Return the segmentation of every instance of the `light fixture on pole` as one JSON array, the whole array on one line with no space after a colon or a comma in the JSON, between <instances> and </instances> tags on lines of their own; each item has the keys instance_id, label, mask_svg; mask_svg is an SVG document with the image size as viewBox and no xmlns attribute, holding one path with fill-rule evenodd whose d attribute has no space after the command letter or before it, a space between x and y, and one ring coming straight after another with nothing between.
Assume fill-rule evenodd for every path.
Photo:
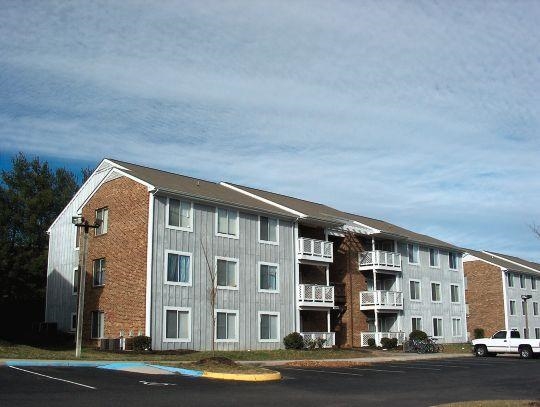
<instances>
[{"instance_id":1,"label":"light fixture on pole","mask_svg":"<svg viewBox=\"0 0 540 407\"><path fill-rule=\"evenodd\" d=\"M521 295L521 297L523 304L522 306L523 312L525 316L525 336L524 334L525 339L528 339L529 335L528 316L528 312L527 301L532 298L532 295Z\"/></svg>"},{"instance_id":2,"label":"light fixture on pole","mask_svg":"<svg viewBox=\"0 0 540 407\"><path fill-rule=\"evenodd\" d=\"M96 229L100 227L102 223L102 219L96 219L93 224L89 224L85 218L81 216L72 216L72 223L77 227L77 234L82 229L84 233L82 248L83 255L79 257L79 279L78 296L77 319L76 342L76 358L80 358L81 356L82 333L83 325L84 298L85 288L86 266L88 246L88 233L90 228Z\"/></svg>"}]
</instances>

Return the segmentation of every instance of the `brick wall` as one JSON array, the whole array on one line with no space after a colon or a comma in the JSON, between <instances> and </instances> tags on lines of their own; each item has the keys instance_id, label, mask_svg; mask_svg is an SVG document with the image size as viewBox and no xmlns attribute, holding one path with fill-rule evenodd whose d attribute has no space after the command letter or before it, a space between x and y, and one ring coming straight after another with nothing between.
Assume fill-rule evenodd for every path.
<instances>
[{"instance_id":1,"label":"brick wall","mask_svg":"<svg viewBox=\"0 0 540 407\"><path fill-rule=\"evenodd\" d=\"M466 302L469 306L469 314L467 320L467 329L471 336L474 340L474 328L483 328L487 337L500 329L504 329L505 325L504 310L504 301L501 271L499 267L477 260L479 261L463 262L465 276L467 279Z\"/></svg>"},{"instance_id":2,"label":"brick wall","mask_svg":"<svg viewBox=\"0 0 540 407\"><path fill-rule=\"evenodd\" d=\"M90 340L91 320L91 312L97 310L104 311L104 336L117 339L121 330L127 336L131 330L135 336L140 330L144 335L145 321L148 210L149 195L146 187L126 177L121 177L103 184L83 209L83 216L91 221L95 220L95 210L108 206L108 232L95 237L94 231L90 229L89 238L88 257L86 267L85 306L83 336L86 341ZM101 287L92 287L92 271L93 259L106 258L105 286Z\"/></svg>"}]
</instances>

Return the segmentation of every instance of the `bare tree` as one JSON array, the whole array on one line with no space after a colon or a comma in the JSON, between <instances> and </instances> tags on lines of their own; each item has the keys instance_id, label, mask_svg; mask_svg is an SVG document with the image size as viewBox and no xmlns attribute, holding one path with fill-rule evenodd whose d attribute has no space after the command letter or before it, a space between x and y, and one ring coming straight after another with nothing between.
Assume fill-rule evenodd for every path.
<instances>
[{"instance_id":1,"label":"bare tree","mask_svg":"<svg viewBox=\"0 0 540 407\"><path fill-rule=\"evenodd\" d=\"M212 357L216 356L215 355L215 347L216 325L216 315L215 311L216 307L216 298L217 294L216 279L216 272L213 267L211 262L209 261L205 244L201 236L200 241L201 247L205 258L208 276L209 276L211 285L208 291L209 291L211 310L212 332L212 344L211 342Z\"/></svg>"},{"instance_id":2,"label":"bare tree","mask_svg":"<svg viewBox=\"0 0 540 407\"><path fill-rule=\"evenodd\" d=\"M540 226L534 223L528 226L530 227L530 228L535 235L539 238L540 238Z\"/></svg>"}]
</instances>

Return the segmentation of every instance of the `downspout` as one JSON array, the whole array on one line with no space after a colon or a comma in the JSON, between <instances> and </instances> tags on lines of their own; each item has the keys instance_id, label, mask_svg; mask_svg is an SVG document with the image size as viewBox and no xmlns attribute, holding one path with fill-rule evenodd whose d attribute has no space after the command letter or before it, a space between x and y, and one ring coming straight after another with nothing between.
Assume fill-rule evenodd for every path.
<instances>
[{"instance_id":1,"label":"downspout","mask_svg":"<svg viewBox=\"0 0 540 407\"><path fill-rule=\"evenodd\" d=\"M355 347L354 346L354 321L353 317L354 309L353 302L354 304L353 297L353 286L352 275L350 271L350 264L351 260L350 253L351 251L350 242L347 242L347 266L346 270L349 277L349 284L350 306L349 318L350 320L350 338L351 348ZM347 240L347 235L345 237Z\"/></svg>"},{"instance_id":2,"label":"downspout","mask_svg":"<svg viewBox=\"0 0 540 407\"><path fill-rule=\"evenodd\" d=\"M377 282L376 261L375 240L372 236L372 248L373 278L374 300L375 304L374 305L375 329L375 337L376 345L379 345L379 341L377 339L379 331L378 320L378 316L377 303L378 301Z\"/></svg>"},{"instance_id":3,"label":"downspout","mask_svg":"<svg viewBox=\"0 0 540 407\"><path fill-rule=\"evenodd\" d=\"M501 272L503 291L503 301L504 301L503 305L505 320L505 330L509 331L509 320L507 306L508 303L507 298L507 286L506 288L507 276L508 270L506 269L501 268Z\"/></svg>"},{"instance_id":4,"label":"downspout","mask_svg":"<svg viewBox=\"0 0 540 407\"><path fill-rule=\"evenodd\" d=\"M149 192L148 222L147 237L147 260L146 281L145 326L145 335L151 337L151 309L152 277L153 244L153 235L154 213L155 195L158 191L157 189Z\"/></svg>"},{"instance_id":5,"label":"downspout","mask_svg":"<svg viewBox=\"0 0 540 407\"><path fill-rule=\"evenodd\" d=\"M295 317L294 323L295 327L295 331L300 333L301 328L300 323L300 318L299 297L299 271L298 248L298 220L301 218L297 217L293 223L293 240L294 262L294 277L295 281L294 288L295 291L293 296L295 303L294 302L295 311L294 315Z\"/></svg>"}]
</instances>

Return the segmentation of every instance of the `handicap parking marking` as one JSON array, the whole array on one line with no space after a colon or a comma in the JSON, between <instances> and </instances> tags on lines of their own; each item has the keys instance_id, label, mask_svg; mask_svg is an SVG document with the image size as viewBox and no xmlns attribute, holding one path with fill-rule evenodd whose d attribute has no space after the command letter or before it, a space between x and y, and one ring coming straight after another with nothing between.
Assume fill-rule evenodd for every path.
<instances>
[{"instance_id":1,"label":"handicap parking marking","mask_svg":"<svg viewBox=\"0 0 540 407\"><path fill-rule=\"evenodd\" d=\"M9 368L28 373L53 380L59 381L79 386L95 390L98 388L91 386L64 379L46 375L36 372L29 370L24 369L14 366L8 366Z\"/></svg>"},{"instance_id":2,"label":"handicap parking marking","mask_svg":"<svg viewBox=\"0 0 540 407\"><path fill-rule=\"evenodd\" d=\"M406 373L406 371L400 370L379 369L371 368L357 368L351 367L348 369L352 369L362 371L371 371L387 373Z\"/></svg>"},{"instance_id":3,"label":"handicap parking marking","mask_svg":"<svg viewBox=\"0 0 540 407\"><path fill-rule=\"evenodd\" d=\"M324 373L341 375L360 376L364 376L361 374L352 373L335 371L320 370L312 369L292 368L283 368L281 369L290 370L303 371L307 372Z\"/></svg>"}]
</instances>

